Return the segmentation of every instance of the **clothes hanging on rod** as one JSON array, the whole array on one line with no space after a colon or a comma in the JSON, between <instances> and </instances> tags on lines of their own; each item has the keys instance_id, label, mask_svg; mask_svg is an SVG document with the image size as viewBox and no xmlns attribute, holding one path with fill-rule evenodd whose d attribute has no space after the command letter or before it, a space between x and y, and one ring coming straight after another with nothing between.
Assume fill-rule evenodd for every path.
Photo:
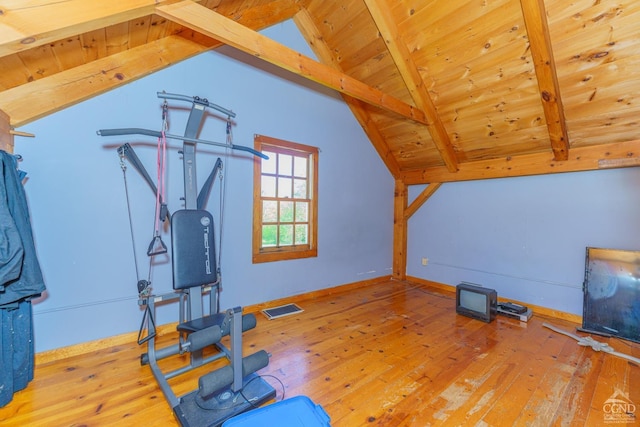
<instances>
[{"instance_id":1,"label":"clothes hanging on rod","mask_svg":"<svg viewBox=\"0 0 640 427\"><path fill-rule=\"evenodd\" d=\"M24 172L18 170L15 156L0 150L0 367L0 407L4 406L12 400L13 393L22 389L33 379L34 369L34 355L33 322L31 300L41 295L45 288L42 272L37 258L26 197L22 183Z\"/></svg>"}]
</instances>

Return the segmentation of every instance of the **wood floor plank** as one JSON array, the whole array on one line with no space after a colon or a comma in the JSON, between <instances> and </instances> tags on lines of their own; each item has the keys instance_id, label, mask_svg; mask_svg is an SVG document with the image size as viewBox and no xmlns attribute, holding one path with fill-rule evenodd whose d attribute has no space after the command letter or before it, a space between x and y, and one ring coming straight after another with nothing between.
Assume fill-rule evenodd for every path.
<instances>
[{"instance_id":1,"label":"wood floor plank","mask_svg":"<svg viewBox=\"0 0 640 427\"><path fill-rule=\"evenodd\" d=\"M576 325L564 320L546 318L536 315L527 323L500 317L489 324L455 314L454 294L424 285L390 280L361 287L350 287L349 291L323 295L314 294L312 299L295 301L305 311L270 321L257 312L257 326L243 335L244 355L263 349L272 354L269 365L259 372L277 391L277 400L304 394L322 406L331 417L333 426L513 426L600 426L605 420L604 404L617 390L640 407L640 365L578 345L576 341L541 326L544 321L573 332ZM15 394L12 402L0 410L0 426L177 426L171 410L147 366L140 366L140 354L146 350L133 342L37 365L34 379L26 389ZM197 388L198 377L227 363L222 360L168 381L178 396ZM620 351L640 357L640 344L598 337ZM187 355L161 360L162 369L174 369L187 361ZM168 332L158 337L160 347L176 343L176 333ZM640 420L626 425L638 427Z\"/></svg>"}]
</instances>

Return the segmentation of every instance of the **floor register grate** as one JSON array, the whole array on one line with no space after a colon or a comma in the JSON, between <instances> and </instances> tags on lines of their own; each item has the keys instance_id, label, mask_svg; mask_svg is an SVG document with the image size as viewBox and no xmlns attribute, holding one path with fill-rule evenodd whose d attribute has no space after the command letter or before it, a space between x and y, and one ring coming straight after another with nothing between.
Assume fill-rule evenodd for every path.
<instances>
[{"instance_id":1,"label":"floor register grate","mask_svg":"<svg viewBox=\"0 0 640 427\"><path fill-rule=\"evenodd\" d=\"M266 309L262 310L262 313L270 320L302 312L305 311L295 304L288 304L280 306Z\"/></svg>"}]
</instances>

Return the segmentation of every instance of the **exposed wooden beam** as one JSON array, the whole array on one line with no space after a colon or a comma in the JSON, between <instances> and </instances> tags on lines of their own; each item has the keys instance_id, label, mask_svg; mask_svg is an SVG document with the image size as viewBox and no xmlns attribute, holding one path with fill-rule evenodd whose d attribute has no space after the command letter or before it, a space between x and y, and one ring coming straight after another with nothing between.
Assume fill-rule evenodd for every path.
<instances>
[{"instance_id":1,"label":"exposed wooden beam","mask_svg":"<svg viewBox=\"0 0 640 427\"><path fill-rule=\"evenodd\" d=\"M13 153L14 145L14 136L11 132L10 118L8 114L1 110L0 111L0 150L2 150L9 153Z\"/></svg>"},{"instance_id":2,"label":"exposed wooden beam","mask_svg":"<svg viewBox=\"0 0 640 427\"><path fill-rule=\"evenodd\" d=\"M202 52L221 46L221 42L200 34L182 31L179 35L171 36L134 48L130 52L124 51L72 69L2 92L0 99L0 107L10 111L11 126L18 127L37 119L150 74ZM276 0L270 4L270 15L260 17L254 8L248 8L237 21L256 29L261 29L292 17L299 9L290 5L289 0ZM147 61L148 69L142 65Z\"/></svg>"},{"instance_id":3,"label":"exposed wooden beam","mask_svg":"<svg viewBox=\"0 0 640 427\"><path fill-rule=\"evenodd\" d=\"M495 159L461 163L457 173L451 173L444 167L438 167L402 172L399 177L408 185L421 184L432 182L449 182L485 179L584 171L618 167L625 167L636 166L640 164L640 139L626 142L586 147L572 148L566 161L557 161L552 153L548 152Z\"/></svg>"},{"instance_id":4,"label":"exposed wooden beam","mask_svg":"<svg viewBox=\"0 0 640 427\"><path fill-rule=\"evenodd\" d=\"M427 128L442 159L450 172L456 172L458 162L451 141L434 104L425 86L424 81L418 70L417 66L413 61L407 46L404 42L392 17L392 13L387 0L364 0L367 7L397 67L399 72L407 87L416 106L424 112L429 121Z\"/></svg>"},{"instance_id":5,"label":"exposed wooden beam","mask_svg":"<svg viewBox=\"0 0 640 427\"><path fill-rule=\"evenodd\" d=\"M440 183L430 183L414 200L408 207L404 213L404 217L406 221L436 192L442 184Z\"/></svg>"},{"instance_id":6,"label":"exposed wooden beam","mask_svg":"<svg viewBox=\"0 0 640 427\"><path fill-rule=\"evenodd\" d=\"M534 64L543 107L555 160L560 161L569 159L569 141L560 90L546 16L546 12L543 0L520 0Z\"/></svg>"},{"instance_id":7,"label":"exposed wooden beam","mask_svg":"<svg viewBox=\"0 0 640 427\"><path fill-rule=\"evenodd\" d=\"M408 220L440 187L442 183L430 183L416 198L409 206L408 203L408 185L398 178L395 182L394 203L393 251L392 266L392 273L393 277L399 280L406 280L408 233Z\"/></svg>"},{"instance_id":8,"label":"exposed wooden beam","mask_svg":"<svg viewBox=\"0 0 640 427\"><path fill-rule=\"evenodd\" d=\"M180 0L91 0L67 0L63 1L45 0L4 0L0 6L0 57L32 48L86 32L146 16L151 15L159 4L166 4L173 3Z\"/></svg>"},{"instance_id":9,"label":"exposed wooden beam","mask_svg":"<svg viewBox=\"0 0 640 427\"><path fill-rule=\"evenodd\" d=\"M141 46L41 79L2 92L0 99L0 109L9 115L12 126L18 127L37 119L152 73L203 51L207 48L200 44L178 36L170 36L154 42Z\"/></svg>"},{"instance_id":10,"label":"exposed wooden beam","mask_svg":"<svg viewBox=\"0 0 640 427\"><path fill-rule=\"evenodd\" d=\"M288 71L375 106L423 124L429 124L424 112L330 67L305 56L215 12L202 6L187 0L175 4L159 6L156 10L156 14L218 40L235 48L255 56Z\"/></svg>"},{"instance_id":11,"label":"exposed wooden beam","mask_svg":"<svg viewBox=\"0 0 640 427\"><path fill-rule=\"evenodd\" d=\"M398 163L385 140L378 130L371 116L366 109L362 102L345 94L341 94L346 103L356 118L367 134L369 139L390 172L395 177L400 171ZM339 71L343 71L323 39L315 24L311 18L307 9L303 9L294 16L294 20L299 30L321 62L334 68Z\"/></svg>"},{"instance_id":12,"label":"exposed wooden beam","mask_svg":"<svg viewBox=\"0 0 640 427\"><path fill-rule=\"evenodd\" d=\"M396 180L394 194L394 215L393 238L393 246L392 275L395 279L402 280L406 280L407 248L407 221L405 214L408 203L408 192L407 185L401 180Z\"/></svg>"}]
</instances>

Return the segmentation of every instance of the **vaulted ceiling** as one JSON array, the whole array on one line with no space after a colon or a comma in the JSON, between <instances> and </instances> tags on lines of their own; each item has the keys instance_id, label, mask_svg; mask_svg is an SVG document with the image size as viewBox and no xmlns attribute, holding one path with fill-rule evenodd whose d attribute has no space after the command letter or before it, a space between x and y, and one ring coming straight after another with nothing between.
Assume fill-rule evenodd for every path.
<instances>
[{"instance_id":1,"label":"vaulted ceiling","mask_svg":"<svg viewBox=\"0 0 640 427\"><path fill-rule=\"evenodd\" d=\"M340 92L393 176L406 184L431 183L640 165L640 2L629 0L400 0L92 0L4 0L0 5L0 111L7 115L10 126L17 127L203 52L226 44ZM313 60L259 34L258 30L292 18L320 61Z\"/></svg>"}]
</instances>

